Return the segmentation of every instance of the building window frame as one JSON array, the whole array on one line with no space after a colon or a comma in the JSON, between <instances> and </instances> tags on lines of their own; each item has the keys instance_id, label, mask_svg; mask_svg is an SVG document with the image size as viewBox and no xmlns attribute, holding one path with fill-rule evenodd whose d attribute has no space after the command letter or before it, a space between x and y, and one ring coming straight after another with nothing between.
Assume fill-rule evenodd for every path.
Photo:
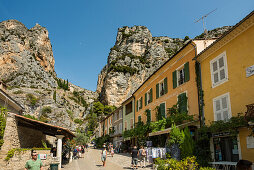
<instances>
[{"instance_id":1,"label":"building window frame","mask_svg":"<svg viewBox=\"0 0 254 170\"><path fill-rule=\"evenodd\" d=\"M232 116L231 109L230 94L229 92L224 94L223 94L214 98L213 99L213 107L214 117L214 121L220 121L218 120L228 121ZM227 108L222 108L223 106L223 101L222 101L226 96L226 100ZM223 112L224 112L226 111L228 112L226 120L223 114ZM217 110L217 105L219 101L219 104L220 110ZM220 113L221 115L221 119L218 119L218 114ZM225 105L225 102L224 103Z\"/></svg>"},{"instance_id":2,"label":"building window frame","mask_svg":"<svg viewBox=\"0 0 254 170\"><path fill-rule=\"evenodd\" d=\"M210 61L210 72L211 76L212 88L214 88L228 81L228 71L227 58L226 51L223 52L216 57ZM222 76L221 72L224 68L224 77L225 78L221 79L221 74ZM223 60L223 64L224 64L221 68L220 65L220 61L221 57ZM215 77L216 73L218 75L217 78L218 76L218 80L219 81L215 82ZM214 64L216 63L216 69L218 69L214 71L214 66L215 66Z\"/></svg>"}]
</instances>

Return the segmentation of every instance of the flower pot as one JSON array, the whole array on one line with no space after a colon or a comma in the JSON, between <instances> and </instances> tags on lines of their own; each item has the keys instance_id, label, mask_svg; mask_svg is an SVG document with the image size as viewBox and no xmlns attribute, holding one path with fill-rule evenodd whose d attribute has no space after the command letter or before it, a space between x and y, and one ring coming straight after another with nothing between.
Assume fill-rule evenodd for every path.
<instances>
[{"instance_id":1,"label":"flower pot","mask_svg":"<svg viewBox=\"0 0 254 170\"><path fill-rule=\"evenodd\" d=\"M175 143L176 144L172 144L170 148L170 154L173 159L180 160L180 151L179 144Z\"/></svg>"}]
</instances>

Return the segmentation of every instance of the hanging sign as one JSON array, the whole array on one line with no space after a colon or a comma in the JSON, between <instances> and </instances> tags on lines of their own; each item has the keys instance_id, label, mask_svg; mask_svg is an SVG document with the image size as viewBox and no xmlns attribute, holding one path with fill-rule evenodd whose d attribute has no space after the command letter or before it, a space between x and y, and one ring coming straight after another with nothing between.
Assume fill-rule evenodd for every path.
<instances>
[{"instance_id":1,"label":"hanging sign","mask_svg":"<svg viewBox=\"0 0 254 170\"><path fill-rule=\"evenodd\" d=\"M254 65L251 66L247 68L246 69L246 77L250 77L250 76L254 75Z\"/></svg>"},{"instance_id":2,"label":"hanging sign","mask_svg":"<svg viewBox=\"0 0 254 170\"><path fill-rule=\"evenodd\" d=\"M38 154L38 158L42 160L46 160L47 158L47 154Z\"/></svg>"}]
</instances>

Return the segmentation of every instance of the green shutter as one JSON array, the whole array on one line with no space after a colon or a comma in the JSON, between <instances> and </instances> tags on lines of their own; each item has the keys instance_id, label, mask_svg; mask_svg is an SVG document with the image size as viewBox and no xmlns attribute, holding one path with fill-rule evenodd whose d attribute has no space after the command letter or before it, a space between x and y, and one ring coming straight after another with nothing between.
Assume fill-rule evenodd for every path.
<instances>
[{"instance_id":1,"label":"green shutter","mask_svg":"<svg viewBox=\"0 0 254 170\"><path fill-rule=\"evenodd\" d=\"M142 109L143 97L141 97L140 108L141 109Z\"/></svg>"},{"instance_id":2,"label":"green shutter","mask_svg":"<svg viewBox=\"0 0 254 170\"><path fill-rule=\"evenodd\" d=\"M137 113L138 111L138 99L137 102L136 107Z\"/></svg>"},{"instance_id":3,"label":"green shutter","mask_svg":"<svg viewBox=\"0 0 254 170\"><path fill-rule=\"evenodd\" d=\"M172 73L173 77L173 89L177 87L177 78L176 71L175 71Z\"/></svg>"},{"instance_id":4,"label":"green shutter","mask_svg":"<svg viewBox=\"0 0 254 170\"><path fill-rule=\"evenodd\" d=\"M150 90L150 103L151 103L153 99L152 88Z\"/></svg>"},{"instance_id":5,"label":"green shutter","mask_svg":"<svg viewBox=\"0 0 254 170\"><path fill-rule=\"evenodd\" d=\"M151 110L147 110L147 122L151 122Z\"/></svg>"},{"instance_id":6,"label":"green shutter","mask_svg":"<svg viewBox=\"0 0 254 170\"><path fill-rule=\"evenodd\" d=\"M178 98L178 109L179 113L187 113L187 98L186 93L183 93L179 95Z\"/></svg>"},{"instance_id":7,"label":"green shutter","mask_svg":"<svg viewBox=\"0 0 254 170\"><path fill-rule=\"evenodd\" d=\"M189 62L188 62L184 64L184 74L185 82L189 81L190 77L189 70Z\"/></svg>"},{"instance_id":8,"label":"green shutter","mask_svg":"<svg viewBox=\"0 0 254 170\"><path fill-rule=\"evenodd\" d=\"M159 84L156 84L156 99L160 98L159 97Z\"/></svg>"},{"instance_id":9,"label":"green shutter","mask_svg":"<svg viewBox=\"0 0 254 170\"><path fill-rule=\"evenodd\" d=\"M145 106L146 106L148 102L147 101L147 93L145 93Z\"/></svg>"},{"instance_id":10,"label":"green shutter","mask_svg":"<svg viewBox=\"0 0 254 170\"><path fill-rule=\"evenodd\" d=\"M165 95L168 91L167 80L167 76L164 80L164 85L165 91L164 93Z\"/></svg>"},{"instance_id":11,"label":"green shutter","mask_svg":"<svg viewBox=\"0 0 254 170\"><path fill-rule=\"evenodd\" d=\"M138 116L138 122L141 122L141 116Z\"/></svg>"},{"instance_id":12,"label":"green shutter","mask_svg":"<svg viewBox=\"0 0 254 170\"><path fill-rule=\"evenodd\" d=\"M164 118L165 118L165 103L161 103L160 105L160 109L161 117Z\"/></svg>"}]
</instances>

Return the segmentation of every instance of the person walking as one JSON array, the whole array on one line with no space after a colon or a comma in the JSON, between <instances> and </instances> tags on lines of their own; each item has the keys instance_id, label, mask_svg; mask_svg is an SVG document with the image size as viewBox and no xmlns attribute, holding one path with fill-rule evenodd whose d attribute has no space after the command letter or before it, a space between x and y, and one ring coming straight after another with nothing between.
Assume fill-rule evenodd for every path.
<instances>
[{"instance_id":1,"label":"person walking","mask_svg":"<svg viewBox=\"0 0 254 170\"><path fill-rule=\"evenodd\" d=\"M132 166L133 170L135 165L135 169L138 169L137 165L138 163L138 159L139 153L136 146L134 146L134 147L131 154L132 158Z\"/></svg>"},{"instance_id":2,"label":"person walking","mask_svg":"<svg viewBox=\"0 0 254 170\"><path fill-rule=\"evenodd\" d=\"M111 155L113 158L114 154L114 149L112 145L111 147Z\"/></svg>"},{"instance_id":3,"label":"person walking","mask_svg":"<svg viewBox=\"0 0 254 170\"><path fill-rule=\"evenodd\" d=\"M106 161L107 155L106 145L105 148L104 146L101 154L101 159L103 163L103 167L107 166L106 165Z\"/></svg>"},{"instance_id":4,"label":"person walking","mask_svg":"<svg viewBox=\"0 0 254 170\"><path fill-rule=\"evenodd\" d=\"M42 165L43 167L42 161L39 159L37 159L37 154L36 152L32 150L31 153L32 159L28 160L25 165L25 170L43 170Z\"/></svg>"},{"instance_id":5,"label":"person walking","mask_svg":"<svg viewBox=\"0 0 254 170\"><path fill-rule=\"evenodd\" d=\"M146 164L146 151L142 145L141 148L139 150L140 166L140 167L145 168ZM143 167L141 164L143 161Z\"/></svg>"}]
</instances>

